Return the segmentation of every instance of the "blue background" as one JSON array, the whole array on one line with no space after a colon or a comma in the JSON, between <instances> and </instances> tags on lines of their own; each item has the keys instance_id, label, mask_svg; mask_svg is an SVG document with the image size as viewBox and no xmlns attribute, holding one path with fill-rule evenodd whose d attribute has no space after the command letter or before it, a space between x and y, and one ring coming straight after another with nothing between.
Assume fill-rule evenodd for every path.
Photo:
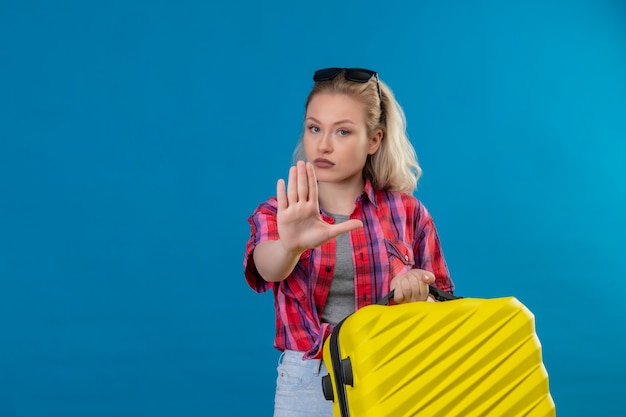
<instances>
[{"instance_id":1,"label":"blue background","mask_svg":"<svg viewBox=\"0 0 626 417\"><path fill-rule=\"evenodd\" d=\"M417 194L434 215L459 295L482 297L514 295L533 311L559 416L622 416L626 405L625 316L626 190L626 5L620 1L404 1L234 2L168 1L48 2L0 1L0 415L22 417L271 415L277 353L272 347L274 321L271 294L254 294L245 284L241 265L248 233L247 217L260 201L275 193L275 180L286 175L301 125L304 101L315 69L328 66L362 66L378 70L406 111L409 132L424 170Z\"/></svg>"}]
</instances>

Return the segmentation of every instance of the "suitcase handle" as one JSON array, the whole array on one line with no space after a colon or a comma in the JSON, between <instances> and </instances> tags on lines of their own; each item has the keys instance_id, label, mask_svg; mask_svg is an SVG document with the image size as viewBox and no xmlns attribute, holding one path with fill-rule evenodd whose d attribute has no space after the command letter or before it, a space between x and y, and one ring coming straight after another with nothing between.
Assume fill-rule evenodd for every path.
<instances>
[{"instance_id":1,"label":"suitcase handle","mask_svg":"<svg viewBox=\"0 0 626 417\"><path fill-rule=\"evenodd\" d=\"M460 299L464 297L454 295L451 293L442 290L429 284L429 292L436 300L441 301L447 301L451 300ZM391 290L387 295L380 300L377 304L382 305L388 305L390 300L394 297L395 290Z\"/></svg>"}]
</instances>

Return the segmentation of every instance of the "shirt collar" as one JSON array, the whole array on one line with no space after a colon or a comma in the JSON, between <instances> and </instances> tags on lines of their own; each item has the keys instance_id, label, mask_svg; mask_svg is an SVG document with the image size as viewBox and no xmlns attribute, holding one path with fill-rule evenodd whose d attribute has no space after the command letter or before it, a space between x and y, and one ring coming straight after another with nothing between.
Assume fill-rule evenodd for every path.
<instances>
[{"instance_id":1,"label":"shirt collar","mask_svg":"<svg viewBox=\"0 0 626 417\"><path fill-rule=\"evenodd\" d=\"M360 199L367 198L375 207L376 205L376 191L373 186L370 180L366 178L365 181L365 185L363 191L363 192L359 198Z\"/></svg>"}]
</instances>

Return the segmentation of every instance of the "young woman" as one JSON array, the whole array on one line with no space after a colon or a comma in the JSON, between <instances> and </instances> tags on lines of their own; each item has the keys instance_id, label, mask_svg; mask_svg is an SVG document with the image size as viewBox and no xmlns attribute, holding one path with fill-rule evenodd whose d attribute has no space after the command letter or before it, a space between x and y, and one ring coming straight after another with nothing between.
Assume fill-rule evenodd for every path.
<instances>
[{"instance_id":1,"label":"young woman","mask_svg":"<svg viewBox=\"0 0 626 417\"><path fill-rule=\"evenodd\" d=\"M332 416L332 403L323 397L321 379L327 372L322 359L323 343L337 323L359 308L376 302L394 288L394 303L400 303L430 300L428 284L452 293L453 287L433 220L423 204L413 196L421 172L414 149L406 134L404 113L389 87L379 79L375 71L356 68L327 68L315 72L313 87L306 102L303 134L294 153L295 165L290 168L287 184L282 178L277 181L276 195L259 205L249 219L251 230L244 261L245 278L254 291L263 292L272 289L275 297L276 319L275 348L283 352L279 360L274 417Z\"/></svg>"}]
</instances>

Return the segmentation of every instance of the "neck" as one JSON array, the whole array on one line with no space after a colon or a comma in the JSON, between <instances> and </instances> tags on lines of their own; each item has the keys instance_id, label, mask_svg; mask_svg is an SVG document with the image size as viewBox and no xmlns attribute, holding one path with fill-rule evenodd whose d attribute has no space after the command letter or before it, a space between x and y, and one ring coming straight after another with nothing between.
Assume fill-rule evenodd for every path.
<instances>
[{"instance_id":1,"label":"neck","mask_svg":"<svg viewBox=\"0 0 626 417\"><path fill-rule=\"evenodd\" d=\"M318 183L318 194L319 204L321 208L330 213L342 215L350 215L354 210L355 199L363 192L364 182L362 181L349 184L343 183L332 183L322 182Z\"/></svg>"}]
</instances>

